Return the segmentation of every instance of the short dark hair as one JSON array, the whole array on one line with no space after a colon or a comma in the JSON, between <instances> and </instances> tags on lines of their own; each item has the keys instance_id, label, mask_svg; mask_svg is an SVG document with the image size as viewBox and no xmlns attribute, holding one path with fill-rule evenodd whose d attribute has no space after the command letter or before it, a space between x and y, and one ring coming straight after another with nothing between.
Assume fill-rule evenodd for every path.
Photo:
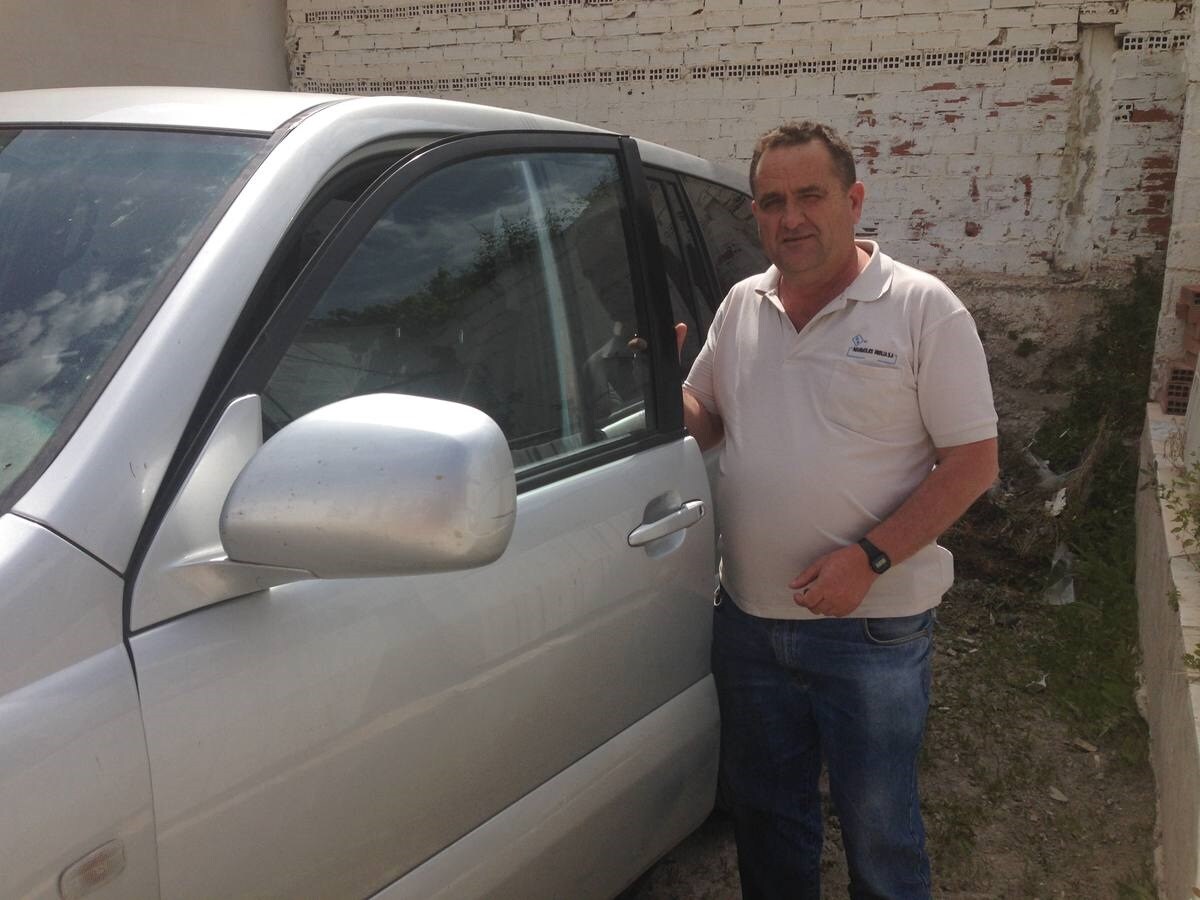
<instances>
[{"instance_id":1,"label":"short dark hair","mask_svg":"<svg viewBox=\"0 0 1200 900\"><path fill-rule=\"evenodd\" d=\"M782 124L760 136L756 143L750 165L749 175L752 195L755 187L755 176L761 156L769 149L807 144L815 140L823 143L829 151L833 159L835 170L845 187L849 188L857 181L855 162L850 146L838 132L831 127L812 121L807 120Z\"/></svg>"}]
</instances>

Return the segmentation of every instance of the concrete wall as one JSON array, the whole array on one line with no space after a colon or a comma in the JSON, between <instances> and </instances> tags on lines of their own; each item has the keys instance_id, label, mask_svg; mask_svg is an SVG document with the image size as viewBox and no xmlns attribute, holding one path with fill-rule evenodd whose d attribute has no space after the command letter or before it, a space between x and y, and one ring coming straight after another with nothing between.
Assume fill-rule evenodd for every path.
<instances>
[{"instance_id":1,"label":"concrete wall","mask_svg":"<svg viewBox=\"0 0 1200 900\"><path fill-rule=\"evenodd\" d=\"M1184 652L1192 652L1200 639L1200 571L1188 557L1173 531L1177 524L1169 512L1163 509L1153 490L1141 490L1137 500L1137 588L1139 603L1139 633L1142 655L1142 705L1151 731L1151 756L1157 787L1159 847L1158 854L1159 873L1166 900L1193 896L1192 887L1200 888L1200 707L1200 682L1190 676L1183 663ZM1175 467L1167 448L1183 424L1177 417L1165 416L1154 402L1149 407L1142 445L1142 472L1154 472L1159 480L1170 484Z\"/></svg>"},{"instance_id":2,"label":"concrete wall","mask_svg":"<svg viewBox=\"0 0 1200 900\"><path fill-rule=\"evenodd\" d=\"M289 84L285 48L285 0L0 0L0 90L111 84L197 85L287 90Z\"/></svg>"},{"instance_id":3,"label":"concrete wall","mask_svg":"<svg viewBox=\"0 0 1200 900\"><path fill-rule=\"evenodd\" d=\"M1183 325L1175 316L1175 304L1183 285L1200 284L1200 42L1193 40L1187 52L1187 69L1186 106L1174 193L1173 216L1166 259L1163 299L1156 353L1156 383L1168 366L1192 368L1195 363L1182 355Z\"/></svg>"},{"instance_id":4,"label":"concrete wall","mask_svg":"<svg viewBox=\"0 0 1200 900\"><path fill-rule=\"evenodd\" d=\"M1076 277L1100 271L1127 273L1136 256L1161 260L1166 244L1186 85L1184 51L1190 38L1190 2L1028 0L460 0L456 2L384 2L380 0L288 0L292 80L295 88L357 93L419 93L532 110L637 134L720 161L745 164L757 134L786 118L814 117L839 126L859 151L869 192L863 225L901 259L938 270Z\"/></svg>"}]
</instances>

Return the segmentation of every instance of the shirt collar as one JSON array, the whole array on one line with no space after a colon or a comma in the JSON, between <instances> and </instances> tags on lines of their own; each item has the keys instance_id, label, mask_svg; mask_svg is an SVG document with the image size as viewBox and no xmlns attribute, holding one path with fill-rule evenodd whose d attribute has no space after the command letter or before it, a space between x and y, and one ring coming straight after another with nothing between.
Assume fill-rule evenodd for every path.
<instances>
[{"instance_id":1,"label":"shirt collar","mask_svg":"<svg viewBox=\"0 0 1200 900\"><path fill-rule=\"evenodd\" d=\"M855 243L870 254L868 263L851 284L836 298L827 304L827 308L834 306L834 301L851 299L862 302L871 302L879 299L889 290L893 274L893 260L881 252L877 243L869 240L860 240ZM782 309L778 296L778 289L781 273L773 263L760 278L755 290L758 295L769 300L778 308Z\"/></svg>"}]
</instances>

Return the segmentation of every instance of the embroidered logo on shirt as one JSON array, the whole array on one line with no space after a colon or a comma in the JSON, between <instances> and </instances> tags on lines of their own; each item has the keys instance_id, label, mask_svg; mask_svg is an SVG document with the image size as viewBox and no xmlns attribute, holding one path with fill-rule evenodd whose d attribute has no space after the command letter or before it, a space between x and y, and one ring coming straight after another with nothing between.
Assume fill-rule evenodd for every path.
<instances>
[{"instance_id":1,"label":"embroidered logo on shirt","mask_svg":"<svg viewBox=\"0 0 1200 900\"><path fill-rule=\"evenodd\" d=\"M846 355L851 358L877 365L895 366L897 362L897 355L893 351L873 346L863 335L859 334L853 337Z\"/></svg>"}]
</instances>

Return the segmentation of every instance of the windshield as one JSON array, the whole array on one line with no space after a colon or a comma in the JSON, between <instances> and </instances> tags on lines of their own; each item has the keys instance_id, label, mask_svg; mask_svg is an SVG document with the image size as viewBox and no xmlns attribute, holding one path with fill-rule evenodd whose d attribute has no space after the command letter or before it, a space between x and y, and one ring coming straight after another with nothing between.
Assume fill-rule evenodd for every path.
<instances>
[{"instance_id":1,"label":"windshield","mask_svg":"<svg viewBox=\"0 0 1200 900\"><path fill-rule=\"evenodd\" d=\"M263 142L263 138L215 134L125 130L0 128L0 493L10 486L48 443L93 382L171 266Z\"/></svg>"}]
</instances>

